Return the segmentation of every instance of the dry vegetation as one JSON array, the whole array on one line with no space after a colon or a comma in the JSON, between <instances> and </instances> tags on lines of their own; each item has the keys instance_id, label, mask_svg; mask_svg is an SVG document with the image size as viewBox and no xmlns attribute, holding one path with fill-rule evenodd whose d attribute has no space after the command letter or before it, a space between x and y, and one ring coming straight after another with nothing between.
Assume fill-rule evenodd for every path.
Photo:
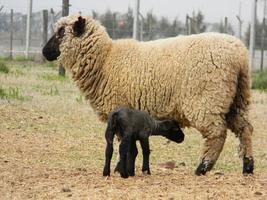
<instances>
[{"instance_id":1,"label":"dry vegetation","mask_svg":"<svg viewBox=\"0 0 267 200\"><path fill-rule=\"evenodd\" d=\"M242 163L237 154L238 141L230 131L223 151L214 170L204 177L196 177L193 173L197 163L203 141L198 133L192 129L185 129L186 137L184 143L180 144L168 143L164 138L156 137L151 137L151 176L145 176L141 174L141 156L138 157L136 178L122 179L116 174L107 179L102 176L105 143L104 136L105 124L100 123L90 107L84 100L70 78L58 78L56 68L52 66L38 64L24 61L25 62L8 62L9 73L0 73L0 199L267 199L267 94L253 91L253 104L251 110L251 116L254 127L255 174L244 178L241 174ZM169 161L175 161L175 169L166 169L160 164Z\"/></svg>"}]
</instances>

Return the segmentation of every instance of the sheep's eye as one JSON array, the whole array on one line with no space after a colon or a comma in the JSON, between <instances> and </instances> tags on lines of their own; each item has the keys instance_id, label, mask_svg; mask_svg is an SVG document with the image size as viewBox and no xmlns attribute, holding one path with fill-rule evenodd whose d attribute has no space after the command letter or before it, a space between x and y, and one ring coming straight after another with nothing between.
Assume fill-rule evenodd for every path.
<instances>
[{"instance_id":1,"label":"sheep's eye","mask_svg":"<svg viewBox=\"0 0 267 200\"><path fill-rule=\"evenodd\" d=\"M65 31L64 27L63 27L59 28L59 29L57 34L59 38L63 38Z\"/></svg>"}]
</instances>

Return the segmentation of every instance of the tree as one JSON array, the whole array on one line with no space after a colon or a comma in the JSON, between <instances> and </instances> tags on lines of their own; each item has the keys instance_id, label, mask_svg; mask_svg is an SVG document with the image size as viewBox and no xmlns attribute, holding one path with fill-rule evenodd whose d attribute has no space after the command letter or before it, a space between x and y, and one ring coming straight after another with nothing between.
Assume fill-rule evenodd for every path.
<instances>
[{"instance_id":1,"label":"tree","mask_svg":"<svg viewBox=\"0 0 267 200\"><path fill-rule=\"evenodd\" d=\"M257 19L256 19L255 28L255 47L256 49L260 49L261 48L262 26L263 26L262 22L258 22L260 21ZM250 34L250 28L251 26L250 23L245 33L245 42L247 46L249 46ZM265 34L264 46L266 47L267 45L267 35ZM265 24L264 29L265 29L265 33L267 33L267 27Z\"/></svg>"},{"instance_id":2,"label":"tree","mask_svg":"<svg viewBox=\"0 0 267 200\"><path fill-rule=\"evenodd\" d=\"M191 26L191 32L192 34L201 33L206 31L206 25L204 21L204 16L201 11L198 11L197 15L193 10L190 26Z\"/></svg>"}]
</instances>

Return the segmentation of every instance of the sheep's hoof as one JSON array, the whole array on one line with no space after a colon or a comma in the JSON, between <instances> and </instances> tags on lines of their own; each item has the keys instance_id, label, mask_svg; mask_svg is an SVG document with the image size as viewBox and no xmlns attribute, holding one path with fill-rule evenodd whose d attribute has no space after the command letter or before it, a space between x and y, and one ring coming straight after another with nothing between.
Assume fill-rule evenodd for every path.
<instances>
[{"instance_id":1,"label":"sheep's hoof","mask_svg":"<svg viewBox=\"0 0 267 200\"><path fill-rule=\"evenodd\" d=\"M253 157L247 158L249 157L244 157L243 160L243 173L244 175L249 174L253 174L254 166L254 162Z\"/></svg>"},{"instance_id":2,"label":"sheep's hoof","mask_svg":"<svg viewBox=\"0 0 267 200\"><path fill-rule=\"evenodd\" d=\"M214 164L213 162L209 161L202 161L197 168L195 172L196 175L198 176L205 175L208 170L209 172L212 168Z\"/></svg>"}]
</instances>

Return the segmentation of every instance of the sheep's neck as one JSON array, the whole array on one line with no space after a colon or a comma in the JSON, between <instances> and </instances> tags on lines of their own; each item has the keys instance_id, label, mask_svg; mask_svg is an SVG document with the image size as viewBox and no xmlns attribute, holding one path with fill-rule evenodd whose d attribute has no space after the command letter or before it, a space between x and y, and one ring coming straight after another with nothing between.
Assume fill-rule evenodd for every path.
<instances>
[{"instance_id":1,"label":"sheep's neck","mask_svg":"<svg viewBox=\"0 0 267 200\"><path fill-rule=\"evenodd\" d=\"M90 102L92 107L96 110L99 110L103 89L103 85L105 85L106 78L104 73L102 67L109 52L111 43L107 39L97 38L97 40L90 43L85 44L81 44L82 48L76 59L80 61L78 66L73 66L72 70L72 76L77 85L81 91Z\"/></svg>"}]
</instances>

